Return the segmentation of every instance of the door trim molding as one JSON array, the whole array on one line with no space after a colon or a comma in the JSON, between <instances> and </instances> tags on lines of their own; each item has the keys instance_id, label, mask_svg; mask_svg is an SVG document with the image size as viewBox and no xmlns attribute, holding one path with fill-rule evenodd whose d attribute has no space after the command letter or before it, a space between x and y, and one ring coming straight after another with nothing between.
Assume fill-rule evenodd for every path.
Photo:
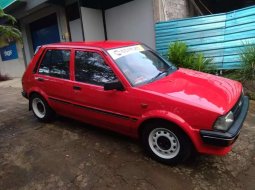
<instances>
[{"instance_id":1,"label":"door trim molding","mask_svg":"<svg viewBox=\"0 0 255 190\"><path fill-rule=\"evenodd\" d=\"M126 120L130 120L135 122L139 119L131 117L124 115L116 113L106 111L90 107L77 104L72 103L62 100L57 99L55 98L49 97L48 99L52 101L61 103L66 104L67 104L83 109L90 111L96 112L101 114L108 115L119 118Z\"/></svg>"}]
</instances>

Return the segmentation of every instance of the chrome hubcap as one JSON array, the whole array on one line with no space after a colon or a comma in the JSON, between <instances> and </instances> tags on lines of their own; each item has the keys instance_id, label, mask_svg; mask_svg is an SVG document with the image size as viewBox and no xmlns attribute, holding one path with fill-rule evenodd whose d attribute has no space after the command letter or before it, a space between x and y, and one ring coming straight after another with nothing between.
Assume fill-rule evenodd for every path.
<instances>
[{"instance_id":1,"label":"chrome hubcap","mask_svg":"<svg viewBox=\"0 0 255 190\"><path fill-rule=\"evenodd\" d=\"M180 144L178 139L175 134L170 131L170 130L163 128L156 128L150 132L148 142L149 140L149 145L152 151L158 156L165 159L169 159L173 158L179 153L180 149Z\"/></svg>"}]
</instances>

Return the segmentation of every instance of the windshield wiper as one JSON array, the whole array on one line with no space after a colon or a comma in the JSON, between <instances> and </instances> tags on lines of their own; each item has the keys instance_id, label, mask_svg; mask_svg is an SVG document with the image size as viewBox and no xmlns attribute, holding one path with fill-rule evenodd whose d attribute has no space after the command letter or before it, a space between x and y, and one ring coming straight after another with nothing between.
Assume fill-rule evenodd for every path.
<instances>
[{"instance_id":1,"label":"windshield wiper","mask_svg":"<svg viewBox=\"0 0 255 190\"><path fill-rule=\"evenodd\" d=\"M152 82L154 81L161 76L161 75L166 73L166 77L168 74L169 70L165 70L165 71L160 72L154 77L149 81Z\"/></svg>"},{"instance_id":2,"label":"windshield wiper","mask_svg":"<svg viewBox=\"0 0 255 190\"><path fill-rule=\"evenodd\" d=\"M163 74L166 74L167 77L172 71L174 71L176 68L173 66L169 67L168 69L158 73L157 75L150 80L150 82L152 82L156 80L158 78Z\"/></svg>"}]
</instances>

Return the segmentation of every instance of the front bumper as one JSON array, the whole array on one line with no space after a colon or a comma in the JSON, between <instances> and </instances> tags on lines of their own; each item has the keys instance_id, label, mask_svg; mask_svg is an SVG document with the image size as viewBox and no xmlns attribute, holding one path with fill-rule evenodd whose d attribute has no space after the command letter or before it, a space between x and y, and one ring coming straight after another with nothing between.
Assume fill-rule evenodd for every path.
<instances>
[{"instance_id":1,"label":"front bumper","mask_svg":"<svg viewBox=\"0 0 255 190\"><path fill-rule=\"evenodd\" d=\"M241 109L241 111L239 115L231 127L227 132L213 131L204 130L200 130L200 134L202 139L204 143L209 144L215 146L225 147L229 146L235 142L235 141L238 137L244 121L246 117L248 111L249 105L249 100L247 96L244 96L243 99L243 103Z\"/></svg>"}]
</instances>

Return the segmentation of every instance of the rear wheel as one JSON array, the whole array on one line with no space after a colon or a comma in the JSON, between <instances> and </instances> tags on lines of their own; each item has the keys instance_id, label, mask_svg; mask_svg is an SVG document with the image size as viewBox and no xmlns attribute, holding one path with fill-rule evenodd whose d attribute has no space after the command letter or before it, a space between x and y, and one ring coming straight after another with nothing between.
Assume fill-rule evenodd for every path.
<instances>
[{"instance_id":1,"label":"rear wheel","mask_svg":"<svg viewBox=\"0 0 255 190\"><path fill-rule=\"evenodd\" d=\"M32 110L35 116L39 121L46 122L50 122L53 118L55 115L54 111L53 111L43 97L37 94L33 94L30 98L30 102Z\"/></svg>"},{"instance_id":2,"label":"rear wheel","mask_svg":"<svg viewBox=\"0 0 255 190\"><path fill-rule=\"evenodd\" d=\"M142 142L146 152L154 159L162 163L167 164L176 164L184 161L190 156L192 149L192 145L189 139L178 127L167 122L161 121L156 121L149 123L144 126L142 134Z\"/></svg>"}]
</instances>

